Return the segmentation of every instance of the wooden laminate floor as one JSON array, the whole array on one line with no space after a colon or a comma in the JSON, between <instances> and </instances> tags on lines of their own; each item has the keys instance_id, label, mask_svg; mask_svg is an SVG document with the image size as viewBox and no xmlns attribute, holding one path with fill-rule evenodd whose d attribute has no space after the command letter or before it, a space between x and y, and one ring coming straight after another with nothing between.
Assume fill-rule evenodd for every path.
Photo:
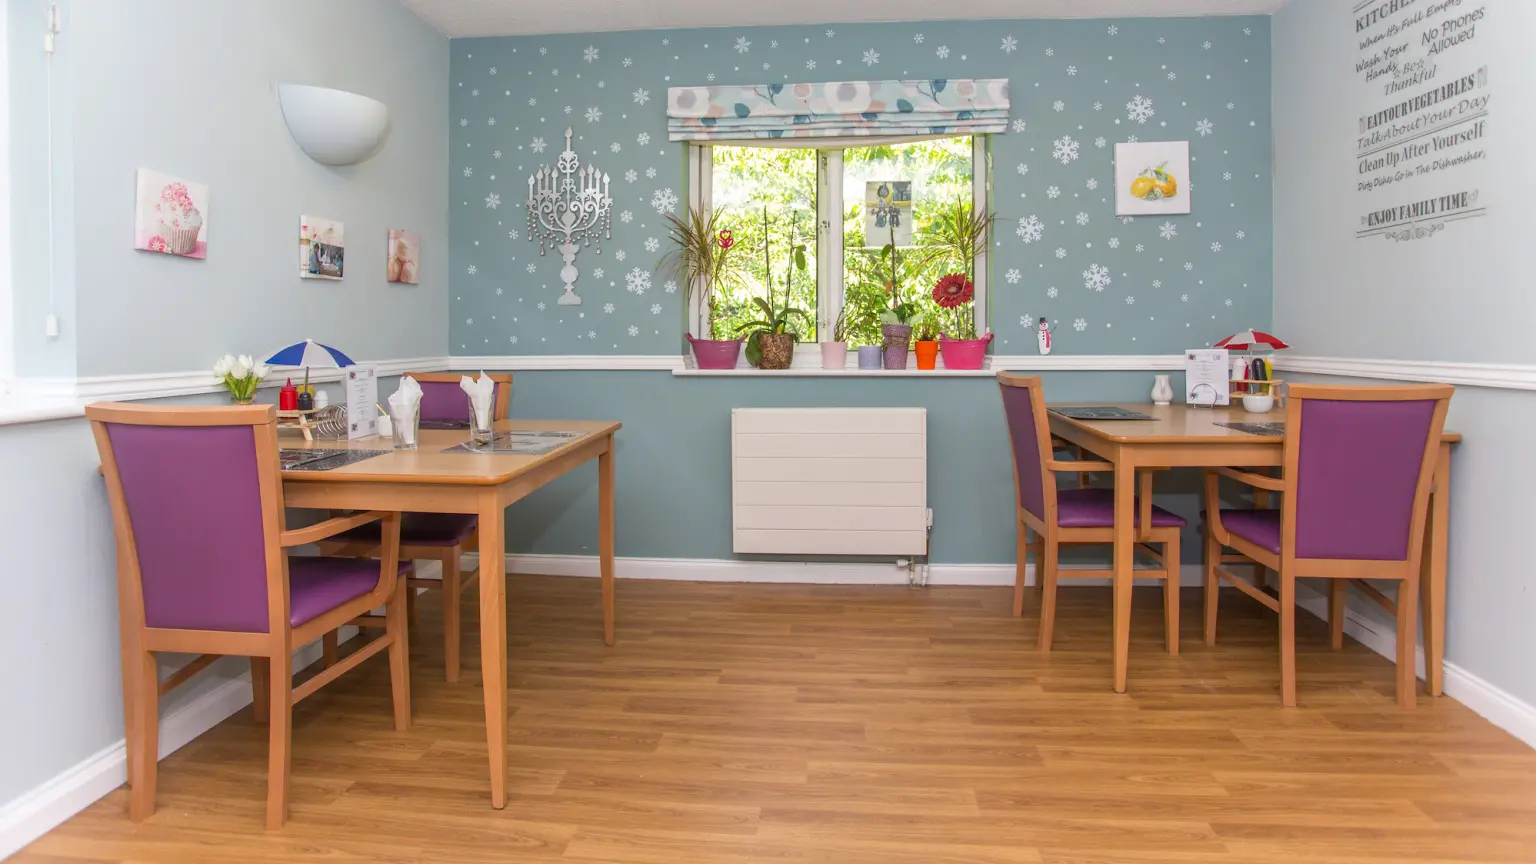
<instances>
[{"instance_id":1,"label":"wooden laminate floor","mask_svg":"<svg viewBox=\"0 0 1536 864\"><path fill-rule=\"evenodd\" d=\"M292 819L279 833L262 828L266 739L246 709L161 763L158 814L142 825L128 822L120 789L20 853L16 862L534 862L877 862L881 864L960 862L1191 862L1315 864L1402 861L1536 862L1536 754L1450 699L1423 700L1414 712L1395 707L1391 664L1357 644L1331 653L1322 623L1302 615L1299 652L1300 709L1278 706L1274 618L1243 597L1230 597L1215 650L1199 643L1198 592L1185 592L1183 656L1174 661L1162 651L1158 588L1137 596L1129 695L1110 693L1109 593L1099 588L1064 588L1055 653L1036 652L1034 609L1013 620L1007 589L621 583L618 646L602 646L596 580L515 577L511 583L511 790L505 812L490 809L476 649L466 649L466 674L457 686L443 683L437 592L424 597L412 638L415 725L407 734L391 731L387 664L382 655L297 707ZM475 621L473 591L465 597L466 623Z\"/></svg>"}]
</instances>

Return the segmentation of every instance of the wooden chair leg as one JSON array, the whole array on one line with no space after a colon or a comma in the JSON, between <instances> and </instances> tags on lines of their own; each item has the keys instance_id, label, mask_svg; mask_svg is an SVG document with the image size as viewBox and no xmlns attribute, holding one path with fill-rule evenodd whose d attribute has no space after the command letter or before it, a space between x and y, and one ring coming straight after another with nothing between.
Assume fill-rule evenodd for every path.
<instances>
[{"instance_id":1,"label":"wooden chair leg","mask_svg":"<svg viewBox=\"0 0 1536 864\"><path fill-rule=\"evenodd\" d=\"M1347 591L1348 584L1346 579L1331 580L1329 598L1330 645L1335 650L1342 649L1344 641L1344 628L1346 613Z\"/></svg>"},{"instance_id":2,"label":"wooden chair leg","mask_svg":"<svg viewBox=\"0 0 1536 864\"><path fill-rule=\"evenodd\" d=\"M1181 584L1180 583L1180 538L1176 531L1164 545L1165 571L1165 635L1167 651L1171 657L1178 657L1179 653Z\"/></svg>"},{"instance_id":3,"label":"wooden chair leg","mask_svg":"<svg viewBox=\"0 0 1536 864\"><path fill-rule=\"evenodd\" d=\"M391 675L391 685L395 726L397 731L407 731L411 721L411 706L409 664L409 627L406 618L405 596L415 590L408 586L408 580L402 577L397 583L395 595L386 608L386 633L392 640L388 649ZM445 596L445 603L447 597L456 597L456 593Z\"/></svg>"},{"instance_id":4,"label":"wooden chair leg","mask_svg":"<svg viewBox=\"0 0 1536 864\"><path fill-rule=\"evenodd\" d=\"M339 661L339 632L334 630L326 633L322 636L323 668L331 668Z\"/></svg>"},{"instance_id":5,"label":"wooden chair leg","mask_svg":"<svg viewBox=\"0 0 1536 864\"><path fill-rule=\"evenodd\" d=\"M1059 546L1053 534L1047 533L1044 542L1044 553L1040 556L1036 571L1043 583L1040 617L1040 626L1038 647L1041 652L1049 652L1052 648L1057 589L1057 558L1059 554Z\"/></svg>"},{"instance_id":6,"label":"wooden chair leg","mask_svg":"<svg viewBox=\"0 0 1536 864\"><path fill-rule=\"evenodd\" d=\"M1216 569L1219 564L1221 555L1221 546L1208 524L1205 529L1204 554L1205 583L1204 588L1204 641L1207 646L1214 646L1216 639L1220 583Z\"/></svg>"},{"instance_id":7,"label":"wooden chair leg","mask_svg":"<svg viewBox=\"0 0 1536 864\"><path fill-rule=\"evenodd\" d=\"M1279 638L1280 644L1282 703L1285 707L1295 707L1297 703L1296 694L1297 689L1295 647L1295 577L1293 572L1283 568L1279 574L1280 589L1279 594Z\"/></svg>"},{"instance_id":8,"label":"wooden chair leg","mask_svg":"<svg viewBox=\"0 0 1536 864\"><path fill-rule=\"evenodd\" d=\"M267 808L267 828L280 829L287 818L291 764L291 738L293 697L292 681L293 663L291 652L281 649L276 656L270 659L270 677L269 766Z\"/></svg>"},{"instance_id":9,"label":"wooden chair leg","mask_svg":"<svg viewBox=\"0 0 1536 864\"><path fill-rule=\"evenodd\" d=\"M1043 535L1036 533L1031 544L1031 559L1034 563L1035 569L1035 591L1038 597L1043 596L1044 588L1042 560L1044 560L1045 541Z\"/></svg>"},{"instance_id":10,"label":"wooden chair leg","mask_svg":"<svg viewBox=\"0 0 1536 864\"><path fill-rule=\"evenodd\" d=\"M253 696L252 704L253 710L253 719L256 725L266 725L269 721L270 660L265 657L251 657L250 661Z\"/></svg>"},{"instance_id":11,"label":"wooden chair leg","mask_svg":"<svg viewBox=\"0 0 1536 864\"><path fill-rule=\"evenodd\" d=\"M414 626L416 619L416 603L417 589L413 588L408 588L406 595L406 602L407 620L410 625Z\"/></svg>"},{"instance_id":12,"label":"wooden chair leg","mask_svg":"<svg viewBox=\"0 0 1536 864\"><path fill-rule=\"evenodd\" d=\"M132 721L126 725L134 737L128 749L134 755L130 760L130 768L134 772L130 779L129 817L134 822L142 821L154 814L157 774L158 746L158 672L153 653L139 649L133 663L132 700L128 709Z\"/></svg>"},{"instance_id":13,"label":"wooden chair leg","mask_svg":"<svg viewBox=\"0 0 1536 864\"><path fill-rule=\"evenodd\" d=\"M1396 667L1396 696L1398 705L1403 708L1415 708L1417 687L1416 655L1419 608L1419 582L1416 570L1409 579L1404 580L1398 591L1397 602Z\"/></svg>"},{"instance_id":14,"label":"wooden chair leg","mask_svg":"<svg viewBox=\"0 0 1536 864\"><path fill-rule=\"evenodd\" d=\"M1026 576L1028 560L1028 553L1032 547L1029 538L1029 529L1020 518L1017 525L1016 556L1016 577L1013 598L1012 613L1014 617L1021 617L1026 589ZM1041 568L1037 558L1035 563L1037 582L1041 581Z\"/></svg>"},{"instance_id":15,"label":"wooden chair leg","mask_svg":"<svg viewBox=\"0 0 1536 864\"><path fill-rule=\"evenodd\" d=\"M461 662L461 590L460 547L451 547L442 558L443 612L443 623L445 646L445 665L446 679L450 684L459 681Z\"/></svg>"}]
</instances>

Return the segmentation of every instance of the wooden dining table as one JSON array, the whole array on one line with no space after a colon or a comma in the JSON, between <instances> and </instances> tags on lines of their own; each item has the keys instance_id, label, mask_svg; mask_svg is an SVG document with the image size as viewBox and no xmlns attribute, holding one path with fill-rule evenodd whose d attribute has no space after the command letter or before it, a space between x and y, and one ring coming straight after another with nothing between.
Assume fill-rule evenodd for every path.
<instances>
[{"instance_id":1,"label":"wooden dining table","mask_svg":"<svg viewBox=\"0 0 1536 864\"><path fill-rule=\"evenodd\" d=\"M1256 415L1238 406L1209 408L1181 405L1091 403L1095 406L1119 408L1150 416L1151 420L1079 420L1049 411L1050 433L1114 466L1113 617L1113 690L1122 693L1126 690L1129 652L1130 608L1135 543L1141 540L1132 512L1136 505L1138 471L1143 471L1143 508L1151 504L1151 470L1180 468L1275 467L1283 465L1284 434L1257 434L1223 425L1228 423L1273 424L1284 421L1282 410ZM1427 691L1432 697L1442 695L1451 449L1461 435L1449 432L1442 434L1426 528L1420 590ZM1090 403L1048 404L1048 409L1089 407ZM1143 518L1139 525L1150 526L1151 519Z\"/></svg>"},{"instance_id":2,"label":"wooden dining table","mask_svg":"<svg viewBox=\"0 0 1536 864\"><path fill-rule=\"evenodd\" d=\"M508 703L505 508L555 479L592 460L597 460L599 558L604 642L612 646L615 637L614 546L614 435L622 426L617 421L497 420L494 431L566 431L582 433L547 453L524 455L449 451L469 438L466 430L420 430L417 450L392 450L389 438L372 437L346 441L283 438L283 449L390 450L384 454L328 470L283 470L282 475L285 504L290 507L465 514L477 515L481 654L492 807L504 808L507 789Z\"/></svg>"}]
</instances>

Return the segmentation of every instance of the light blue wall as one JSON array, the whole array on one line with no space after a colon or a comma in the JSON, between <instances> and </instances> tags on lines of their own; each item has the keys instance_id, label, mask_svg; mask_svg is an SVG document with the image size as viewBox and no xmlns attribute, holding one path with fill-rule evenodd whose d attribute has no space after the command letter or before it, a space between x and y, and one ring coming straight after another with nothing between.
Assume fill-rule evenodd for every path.
<instances>
[{"instance_id":1,"label":"light blue wall","mask_svg":"<svg viewBox=\"0 0 1536 864\"><path fill-rule=\"evenodd\" d=\"M256 353L310 336L364 359L444 355L447 301L446 104L448 41L400 4L358 0L327 2L204 3L197 0L74 0L67 13L57 65L71 99L55 107L62 134L56 158L69 167L58 222L71 240L75 311L64 310L66 341L46 347L50 355L75 347L78 374L89 376L202 369L223 353ZM278 83L302 83L352 90L385 102L393 114L389 139L377 156L358 166L328 169L301 153L283 122L275 88ZM208 260L183 259L132 250L134 171L142 166L209 185ZM297 274L297 226L303 213L345 221L348 251L346 278L340 282L301 281ZM423 256L420 286L391 285L384 280L386 232L401 227L422 235ZM18 145L17 174L36 172L40 150L29 125ZM22 331L41 337L41 319L26 303L17 313ZM27 34L11 33L29 47L39 36L40 10ZM36 231L36 218L16 218L17 232ZM28 363L38 349L29 335L21 353Z\"/></svg>"},{"instance_id":2,"label":"light blue wall","mask_svg":"<svg viewBox=\"0 0 1536 864\"><path fill-rule=\"evenodd\" d=\"M651 272L665 249L646 250L649 239L665 240L664 224L651 203L657 194L684 195L683 145L666 141L665 100L668 86L934 77L1005 77L1011 80L1014 118L1025 126L994 140L995 204L1002 228L993 259L993 322L999 354L1035 353L1033 329L1020 324L1025 315L1056 320L1058 353L1159 353L1210 343L1237 328L1268 325L1271 309L1271 215L1269 22L1267 16L1163 19L953 22L626 32L453 41L451 79L451 350L457 354L675 354L680 352L684 301ZM527 177L539 166L555 162L568 124L580 157L613 177L613 241L578 254L580 307L560 307L559 255L541 256L525 236ZM1113 144L1130 138L1191 141L1194 210L1190 215L1122 221L1113 214ZM1019 219L1033 215L1045 225L1042 239L1028 244L1014 232ZM1084 271L1104 266L1113 280L1100 292L1086 287ZM1151 100L1153 116L1133 123L1126 105L1139 96ZM1076 159L1053 160L1054 141L1075 141ZM642 295L625 289L630 273L650 284ZM866 51L879 52L878 64L862 63ZM1202 137L1196 125L1208 119L1213 131ZM1177 233L1164 240L1164 222Z\"/></svg>"},{"instance_id":3,"label":"light blue wall","mask_svg":"<svg viewBox=\"0 0 1536 864\"><path fill-rule=\"evenodd\" d=\"M1536 300L1530 291L1525 199L1536 180L1526 143L1536 131L1536 109L1524 96L1536 82L1536 61L1525 42L1536 29L1536 5L1522 0L1488 0L1473 42L1439 58L1442 81L1484 63L1489 67L1492 96L1487 138L1476 145L1487 153L1486 166L1443 181L1451 188L1480 187L1490 215L1451 226L1433 238L1402 243L1356 241L1353 234L1359 215L1371 205L1355 190L1359 174L1351 137L1358 116L1383 107L1380 99L1360 100L1353 67L1358 50L1349 6L1328 0L1293 0L1274 16L1276 199L1275 327L1300 353L1332 357L1530 364L1535 358L1531 340L1496 338L1509 322L1530 321ZM1531 705L1536 704L1536 630L1536 589L1526 536L1534 514L1526 490L1536 484L1536 466L1527 431L1536 423L1536 395L1527 390L1459 387L1452 401L1447 427L1465 435L1453 458L1446 660ZM1378 618L1384 633L1393 627L1361 598L1350 609Z\"/></svg>"}]
</instances>

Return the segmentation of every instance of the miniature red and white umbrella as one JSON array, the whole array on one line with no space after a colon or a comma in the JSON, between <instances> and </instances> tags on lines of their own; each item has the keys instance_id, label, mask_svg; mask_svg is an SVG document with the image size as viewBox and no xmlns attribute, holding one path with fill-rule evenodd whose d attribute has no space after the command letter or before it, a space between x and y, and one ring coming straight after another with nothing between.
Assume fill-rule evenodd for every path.
<instances>
[{"instance_id":1,"label":"miniature red and white umbrella","mask_svg":"<svg viewBox=\"0 0 1536 864\"><path fill-rule=\"evenodd\" d=\"M1260 331L1249 329L1226 337L1215 344L1214 348L1225 348L1231 350L1249 350L1259 347L1265 347L1275 350L1285 349L1290 347L1276 336Z\"/></svg>"}]
</instances>

